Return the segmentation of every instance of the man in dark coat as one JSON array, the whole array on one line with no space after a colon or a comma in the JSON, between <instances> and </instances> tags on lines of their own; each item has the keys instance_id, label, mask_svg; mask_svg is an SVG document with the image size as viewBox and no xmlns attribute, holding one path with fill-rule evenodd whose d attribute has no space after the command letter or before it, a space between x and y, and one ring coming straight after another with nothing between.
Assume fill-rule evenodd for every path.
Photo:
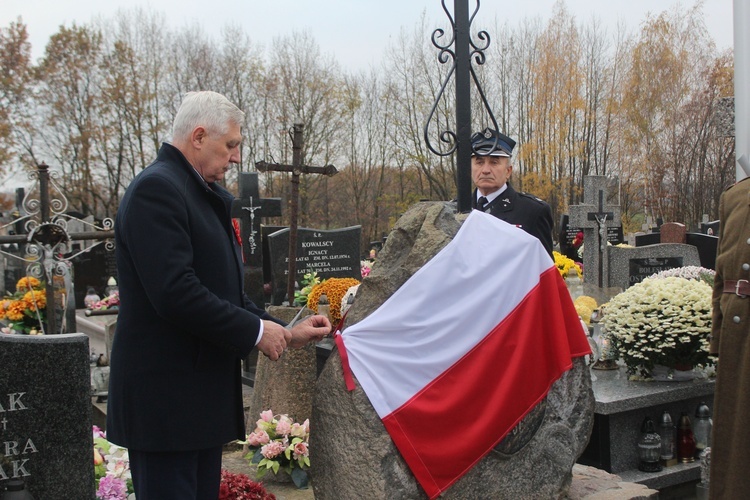
<instances>
[{"instance_id":1,"label":"man in dark coat","mask_svg":"<svg viewBox=\"0 0 750 500\"><path fill-rule=\"evenodd\" d=\"M720 226L713 296L713 310L710 352L718 355L717 375L714 399L713 432L711 445L710 482L709 492L712 499L731 499L750 498L750 476L747 463L750 458L750 429L747 416L750 411L750 180L746 179L739 182L722 194L719 209Z\"/></svg>"},{"instance_id":2,"label":"man in dark coat","mask_svg":"<svg viewBox=\"0 0 750 500\"><path fill-rule=\"evenodd\" d=\"M552 230L553 224L550 206L542 200L530 194L515 191L508 182L512 173L511 155L516 143L509 137L495 130L487 128L482 132L475 133L472 137L472 178L476 187L472 201L472 208L479 209L520 228L539 239L547 251L552 257Z\"/></svg>"},{"instance_id":3,"label":"man in dark coat","mask_svg":"<svg viewBox=\"0 0 750 500\"><path fill-rule=\"evenodd\" d=\"M121 304L112 352L107 421L108 440L128 448L136 496L139 500L192 499L216 500L219 490L222 444L245 437L241 379L241 361L255 346L273 361L279 358L287 346L301 347L309 341L322 339L330 330L330 322L324 316L311 316L290 330L255 305L244 294L241 250L231 223L232 194L218 184L231 163L238 163L244 114L224 97L214 92L187 93L174 119L172 144L163 143L156 160L132 181L120 203L115 224L116 254Z\"/></svg>"}]
</instances>

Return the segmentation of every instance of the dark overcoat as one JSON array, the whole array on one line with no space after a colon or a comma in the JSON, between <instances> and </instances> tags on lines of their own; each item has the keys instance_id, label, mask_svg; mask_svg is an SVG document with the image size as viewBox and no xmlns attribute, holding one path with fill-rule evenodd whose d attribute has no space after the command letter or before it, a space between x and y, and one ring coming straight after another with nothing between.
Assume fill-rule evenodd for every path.
<instances>
[{"instance_id":1,"label":"dark overcoat","mask_svg":"<svg viewBox=\"0 0 750 500\"><path fill-rule=\"evenodd\" d=\"M206 184L177 148L163 143L155 161L133 180L120 203L115 223L116 257L121 304L112 352L107 419L107 437L114 443L140 451L178 451L204 449L245 437L241 379L241 361L255 345L262 319L273 319L249 301L243 291L243 273L241 251L231 223L232 195L216 183Z\"/></svg>"},{"instance_id":2,"label":"dark overcoat","mask_svg":"<svg viewBox=\"0 0 750 500\"><path fill-rule=\"evenodd\" d=\"M729 499L750 498L750 477L748 466L750 459L750 428L748 417L750 413L750 298L723 292L725 280L750 280L750 180L743 180L723 193L720 202L720 227L713 301L711 352L719 354L717 376L714 400L713 427L710 479L710 498L715 499Z\"/></svg>"},{"instance_id":3,"label":"dark overcoat","mask_svg":"<svg viewBox=\"0 0 750 500\"><path fill-rule=\"evenodd\" d=\"M532 195L515 191L508 182L506 190L485 207L485 212L520 228L539 239L551 257L552 255L553 247L552 232L553 222L550 206L544 201ZM477 193L475 188L472 199L472 208L476 208Z\"/></svg>"}]
</instances>

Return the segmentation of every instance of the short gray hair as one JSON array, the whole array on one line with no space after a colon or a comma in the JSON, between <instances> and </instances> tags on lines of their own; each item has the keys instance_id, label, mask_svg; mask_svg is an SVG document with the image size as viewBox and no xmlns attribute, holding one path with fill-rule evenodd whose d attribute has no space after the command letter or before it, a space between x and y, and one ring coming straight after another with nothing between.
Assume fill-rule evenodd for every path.
<instances>
[{"instance_id":1,"label":"short gray hair","mask_svg":"<svg viewBox=\"0 0 750 500\"><path fill-rule=\"evenodd\" d=\"M224 134L228 132L230 122L241 126L244 122L245 115L240 109L221 94L211 91L187 92L186 93L173 122L172 135L172 140L188 140L190 135L195 128L200 126L205 128L210 133Z\"/></svg>"}]
</instances>

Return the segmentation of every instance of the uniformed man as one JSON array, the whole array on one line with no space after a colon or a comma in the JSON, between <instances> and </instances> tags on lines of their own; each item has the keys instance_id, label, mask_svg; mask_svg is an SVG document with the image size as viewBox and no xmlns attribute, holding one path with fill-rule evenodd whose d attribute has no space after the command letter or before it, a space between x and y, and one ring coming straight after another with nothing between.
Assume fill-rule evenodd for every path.
<instances>
[{"instance_id":1,"label":"uniformed man","mask_svg":"<svg viewBox=\"0 0 750 500\"><path fill-rule=\"evenodd\" d=\"M544 201L530 194L515 191L509 183L512 172L512 152L516 144L514 140L495 130L488 128L483 131L475 133L471 138L472 152L472 179L476 187L472 201L472 208L481 210L518 227L539 239L547 251L552 257L552 230L553 224L550 206Z\"/></svg>"},{"instance_id":2,"label":"uniformed man","mask_svg":"<svg viewBox=\"0 0 750 500\"><path fill-rule=\"evenodd\" d=\"M746 179L739 182L722 194L719 207L720 225L713 295L713 313L710 352L719 355L714 401L713 435L711 443L710 484L709 494L711 499L729 499L750 498L750 475L747 470L750 457L750 427L747 422L750 409L750 181Z\"/></svg>"}]
</instances>

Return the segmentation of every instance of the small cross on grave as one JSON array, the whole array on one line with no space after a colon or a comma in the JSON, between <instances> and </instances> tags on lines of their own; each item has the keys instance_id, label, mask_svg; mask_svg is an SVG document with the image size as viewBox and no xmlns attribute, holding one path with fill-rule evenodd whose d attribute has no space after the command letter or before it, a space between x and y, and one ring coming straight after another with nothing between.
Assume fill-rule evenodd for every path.
<instances>
[{"instance_id":1,"label":"small cross on grave","mask_svg":"<svg viewBox=\"0 0 750 500\"><path fill-rule=\"evenodd\" d=\"M609 265L607 255L607 227L619 227L621 220L620 205L607 205L608 196L607 185L608 180L606 176L585 176L584 181L584 204L569 207L571 225L582 228L584 232L584 281L600 287L608 287Z\"/></svg>"},{"instance_id":2,"label":"small cross on grave","mask_svg":"<svg viewBox=\"0 0 750 500\"><path fill-rule=\"evenodd\" d=\"M234 200L232 208L232 217L240 220L243 257L245 268L245 292L254 303L262 307L265 302L265 296L263 290L263 260L260 233L261 217L275 217L281 215L281 198L261 198L259 194L259 187L258 174L254 172L242 172L239 179L239 198Z\"/></svg>"},{"instance_id":3,"label":"small cross on grave","mask_svg":"<svg viewBox=\"0 0 750 500\"><path fill-rule=\"evenodd\" d=\"M262 161L256 163L256 167L260 172L272 171L292 173L292 183L290 221L288 275L287 298L289 305L293 304L294 298L294 288L295 280L291 278L296 276L296 256L299 203L299 179L301 174L323 174L329 176L335 175L338 171L333 165L327 165L323 167L308 166L302 164L303 135L304 124L295 123L291 132L293 147L293 165L272 164Z\"/></svg>"}]
</instances>

